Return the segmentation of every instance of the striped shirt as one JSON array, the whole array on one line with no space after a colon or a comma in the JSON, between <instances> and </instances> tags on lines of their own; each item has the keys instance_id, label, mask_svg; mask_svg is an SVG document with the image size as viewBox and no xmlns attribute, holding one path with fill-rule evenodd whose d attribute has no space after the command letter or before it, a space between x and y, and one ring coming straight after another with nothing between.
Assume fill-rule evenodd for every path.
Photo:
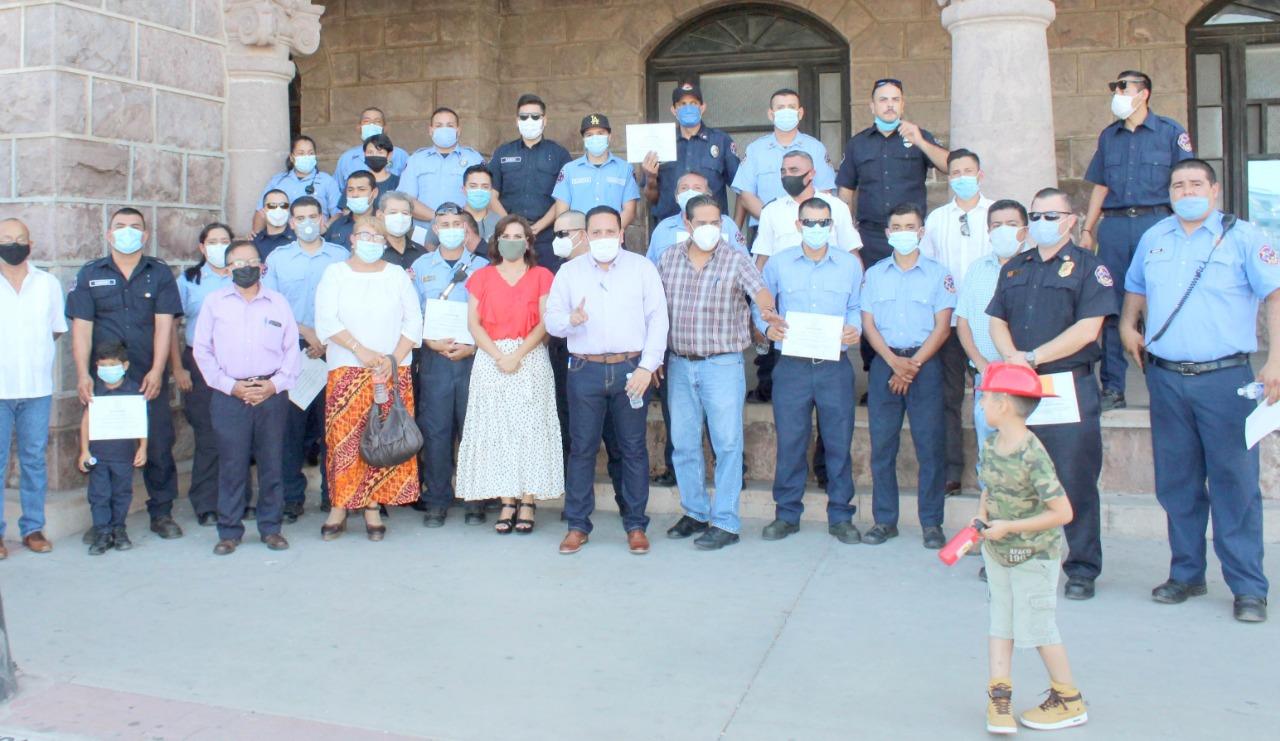
<instances>
[{"instance_id":1,"label":"striped shirt","mask_svg":"<svg viewBox=\"0 0 1280 741\"><path fill-rule=\"evenodd\" d=\"M659 262L659 273L666 292L670 323L669 346L678 355L704 356L740 352L751 343L749 328L750 312L748 297L753 297L765 287L762 277L748 256L726 244L723 239L711 254L711 258L700 270L694 266L688 255L689 241L683 242L664 252Z\"/></svg>"},{"instance_id":2,"label":"striped shirt","mask_svg":"<svg viewBox=\"0 0 1280 741\"><path fill-rule=\"evenodd\" d=\"M969 324L976 347L980 354L989 361L999 361L1002 357L993 342L989 330L989 317L986 313L986 308L990 303L995 291L1001 270L1001 266L997 257L990 253L974 261L964 278L958 297L955 315L966 319Z\"/></svg>"}]
</instances>

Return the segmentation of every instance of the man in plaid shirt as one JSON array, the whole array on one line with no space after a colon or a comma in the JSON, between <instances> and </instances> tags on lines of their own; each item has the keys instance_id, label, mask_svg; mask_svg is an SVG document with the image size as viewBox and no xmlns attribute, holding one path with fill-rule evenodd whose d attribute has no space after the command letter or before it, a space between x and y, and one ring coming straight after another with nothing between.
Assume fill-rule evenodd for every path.
<instances>
[{"instance_id":1,"label":"man in plaid shirt","mask_svg":"<svg viewBox=\"0 0 1280 741\"><path fill-rule=\"evenodd\" d=\"M690 238L666 251L659 261L659 273L666 291L670 322L669 340L671 355L667 376L671 413L670 434L674 449L673 460L684 516L667 531L670 538L685 538L701 531L694 544L701 550L714 550L738 542L741 523L738 515L743 451L743 413L745 378L742 351L751 343L749 298L755 301L765 321L778 321L773 300L751 258L724 242L721 230L721 210L715 198L704 194L690 199L684 210L685 226ZM715 459L715 501L711 502L706 489L702 439L704 422L708 425Z\"/></svg>"}]
</instances>

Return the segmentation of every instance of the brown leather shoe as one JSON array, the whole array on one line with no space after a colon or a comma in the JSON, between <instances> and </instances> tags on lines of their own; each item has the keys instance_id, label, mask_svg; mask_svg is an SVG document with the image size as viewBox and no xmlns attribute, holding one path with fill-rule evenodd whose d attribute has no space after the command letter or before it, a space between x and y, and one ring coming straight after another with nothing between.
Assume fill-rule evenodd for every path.
<instances>
[{"instance_id":1,"label":"brown leather shoe","mask_svg":"<svg viewBox=\"0 0 1280 741\"><path fill-rule=\"evenodd\" d=\"M577 530L569 530L559 547L559 553L563 555L571 555L579 552L589 539L587 533Z\"/></svg>"},{"instance_id":2,"label":"brown leather shoe","mask_svg":"<svg viewBox=\"0 0 1280 741\"><path fill-rule=\"evenodd\" d=\"M261 540L269 549L279 551L289 549L289 544L285 537L278 533L274 533L262 537Z\"/></svg>"},{"instance_id":3,"label":"brown leather shoe","mask_svg":"<svg viewBox=\"0 0 1280 741\"><path fill-rule=\"evenodd\" d=\"M644 531L638 529L628 532L627 539L630 552L635 555L643 555L648 553L650 549L650 543Z\"/></svg>"},{"instance_id":4,"label":"brown leather shoe","mask_svg":"<svg viewBox=\"0 0 1280 741\"><path fill-rule=\"evenodd\" d=\"M37 553L49 553L52 549L52 545L39 530L23 537L23 544L30 550Z\"/></svg>"},{"instance_id":5,"label":"brown leather shoe","mask_svg":"<svg viewBox=\"0 0 1280 741\"><path fill-rule=\"evenodd\" d=\"M220 540L215 546L212 552L216 555L229 555L235 551L239 544L239 540Z\"/></svg>"}]
</instances>

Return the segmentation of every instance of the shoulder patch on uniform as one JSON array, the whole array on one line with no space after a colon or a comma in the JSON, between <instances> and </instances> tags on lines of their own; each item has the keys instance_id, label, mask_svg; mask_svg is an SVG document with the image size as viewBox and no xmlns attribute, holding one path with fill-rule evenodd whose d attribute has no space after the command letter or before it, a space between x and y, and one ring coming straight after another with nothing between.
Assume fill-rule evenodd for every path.
<instances>
[{"instance_id":1,"label":"shoulder patch on uniform","mask_svg":"<svg viewBox=\"0 0 1280 741\"><path fill-rule=\"evenodd\" d=\"M736 142L730 139L729 147L729 151L737 156L737 151Z\"/></svg>"},{"instance_id":2,"label":"shoulder patch on uniform","mask_svg":"<svg viewBox=\"0 0 1280 741\"><path fill-rule=\"evenodd\" d=\"M1264 264L1273 265L1280 264L1280 255L1270 244L1263 244L1259 251L1259 258Z\"/></svg>"},{"instance_id":3,"label":"shoulder patch on uniform","mask_svg":"<svg viewBox=\"0 0 1280 741\"><path fill-rule=\"evenodd\" d=\"M1189 153L1193 151L1191 140L1187 131L1180 134L1177 140L1178 146L1183 150Z\"/></svg>"},{"instance_id":4,"label":"shoulder patch on uniform","mask_svg":"<svg viewBox=\"0 0 1280 741\"><path fill-rule=\"evenodd\" d=\"M956 293L956 288L954 280L951 274L947 274L944 279L943 284L944 287L948 292L953 294Z\"/></svg>"},{"instance_id":5,"label":"shoulder patch on uniform","mask_svg":"<svg viewBox=\"0 0 1280 741\"><path fill-rule=\"evenodd\" d=\"M565 175L562 169L558 174L557 177L557 182L563 182L565 178Z\"/></svg>"},{"instance_id":6,"label":"shoulder patch on uniform","mask_svg":"<svg viewBox=\"0 0 1280 741\"><path fill-rule=\"evenodd\" d=\"M1112 287L1114 283L1113 279L1108 269L1103 265L1099 265L1095 270L1095 278L1099 284L1105 287Z\"/></svg>"}]
</instances>

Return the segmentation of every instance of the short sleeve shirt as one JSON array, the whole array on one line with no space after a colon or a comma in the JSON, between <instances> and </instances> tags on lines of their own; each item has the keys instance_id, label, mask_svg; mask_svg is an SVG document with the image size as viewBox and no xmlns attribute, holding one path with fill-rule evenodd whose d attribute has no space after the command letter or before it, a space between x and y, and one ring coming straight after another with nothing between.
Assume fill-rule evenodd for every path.
<instances>
[{"instance_id":1,"label":"short sleeve shirt","mask_svg":"<svg viewBox=\"0 0 1280 741\"><path fill-rule=\"evenodd\" d=\"M477 301L481 325L493 340L508 339L522 339L541 322L540 299L549 293L553 277L551 272L541 267L530 268L513 286L504 279L495 266L488 266L477 271L466 283L467 290Z\"/></svg>"},{"instance_id":2,"label":"short sleeve shirt","mask_svg":"<svg viewBox=\"0 0 1280 741\"><path fill-rule=\"evenodd\" d=\"M560 172L553 193L554 198L567 204L570 209L585 213L595 206L605 205L621 211L626 202L640 199L640 194L631 165L611 153L607 160L599 165L592 164L585 156L569 162Z\"/></svg>"},{"instance_id":3,"label":"short sleeve shirt","mask_svg":"<svg viewBox=\"0 0 1280 741\"><path fill-rule=\"evenodd\" d=\"M661 163L657 177L659 196L653 211L654 218L663 219L679 213L680 209L675 198L675 190L679 179L688 172L698 172L707 179L709 191L716 199L723 213L728 213L727 185L733 181L739 166L739 160L735 144L730 136L721 130L702 125L694 135L687 139L677 132L677 160Z\"/></svg>"},{"instance_id":4,"label":"short sleeve shirt","mask_svg":"<svg viewBox=\"0 0 1280 741\"><path fill-rule=\"evenodd\" d=\"M567 150L556 142L543 138L532 147L526 146L521 138L503 144L494 151L488 165L492 178L492 186L499 194L499 200L508 213L518 214L533 222L543 217L555 202L552 196L560 170L572 160Z\"/></svg>"},{"instance_id":5,"label":"short sleeve shirt","mask_svg":"<svg viewBox=\"0 0 1280 741\"><path fill-rule=\"evenodd\" d=\"M921 255L910 269L903 270L891 256L880 261L867 270L862 295L862 311L872 316L876 328L890 347L896 349L910 349L922 345L936 326L935 315L940 311L954 308L956 303L956 291L953 277L938 263Z\"/></svg>"},{"instance_id":6,"label":"short sleeve shirt","mask_svg":"<svg viewBox=\"0 0 1280 741\"><path fill-rule=\"evenodd\" d=\"M96 440L89 443L90 454L100 462L131 463L136 455L138 441L133 439L117 439L115 440ZM141 395L140 382L132 377L132 371L116 389L109 389L97 376L93 368L90 373L94 373L94 396L114 396ZM91 403L85 413L92 414L93 407ZM130 360L130 371L133 364Z\"/></svg>"},{"instance_id":7,"label":"short sleeve shirt","mask_svg":"<svg viewBox=\"0 0 1280 741\"><path fill-rule=\"evenodd\" d=\"M872 125L852 137L846 147L836 180L837 186L858 191L856 221L887 225L889 212L899 203L908 202L915 204L924 213L927 209L925 178L933 165L925 153L902 137L898 129L885 136ZM921 134L928 142L938 145L932 133L922 129Z\"/></svg>"},{"instance_id":8,"label":"short sleeve shirt","mask_svg":"<svg viewBox=\"0 0 1280 741\"><path fill-rule=\"evenodd\" d=\"M1096 150L1085 174L1085 180L1108 188L1103 208L1167 205L1169 198L1168 190L1172 165L1194 156L1190 137L1182 126L1170 118L1148 113L1144 121L1131 131L1120 121L1113 122L1100 133Z\"/></svg>"},{"instance_id":9,"label":"short sleeve shirt","mask_svg":"<svg viewBox=\"0 0 1280 741\"><path fill-rule=\"evenodd\" d=\"M119 341L126 347L130 364L127 376L138 381L151 369L154 358L155 315L160 314L180 316L183 312L176 281L168 265L158 258L144 256L126 280L111 256L91 261L82 267L67 298L66 313L69 318L93 322L93 345L109 339Z\"/></svg>"},{"instance_id":10,"label":"short sleeve shirt","mask_svg":"<svg viewBox=\"0 0 1280 741\"><path fill-rule=\"evenodd\" d=\"M995 446L1000 434L990 436L981 447L979 465L981 483L987 492L988 517L992 520L1016 520L1032 517L1047 511L1046 503L1065 494L1049 454L1035 434L1028 432L1020 445L1009 455L1001 454ZM1013 566L1032 559L1059 560L1063 538L1060 527L1032 533L1011 533L999 541L984 541L987 552L1005 566Z\"/></svg>"}]
</instances>

